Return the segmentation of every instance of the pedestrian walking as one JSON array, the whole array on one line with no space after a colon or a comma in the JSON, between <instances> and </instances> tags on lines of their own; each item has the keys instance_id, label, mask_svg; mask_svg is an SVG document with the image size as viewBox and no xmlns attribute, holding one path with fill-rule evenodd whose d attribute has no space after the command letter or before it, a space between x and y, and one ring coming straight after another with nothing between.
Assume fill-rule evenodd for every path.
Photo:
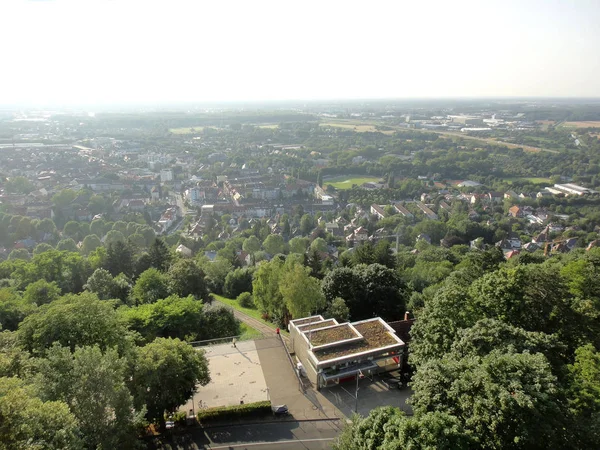
<instances>
[{"instance_id":1,"label":"pedestrian walking","mask_svg":"<svg viewBox=\"0 0 600 450\"><path fill-rule=\"evenodd\" d=\"M234 337L232 341L233 347L236 348L237 348L236 345L236 338Z\"/></svg>"}]
</instances>

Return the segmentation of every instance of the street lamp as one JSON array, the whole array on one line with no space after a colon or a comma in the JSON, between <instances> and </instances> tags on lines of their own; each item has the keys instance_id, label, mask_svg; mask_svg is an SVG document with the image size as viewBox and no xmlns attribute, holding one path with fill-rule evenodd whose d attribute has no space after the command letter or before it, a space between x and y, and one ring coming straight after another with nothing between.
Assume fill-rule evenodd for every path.
<instances>
[{"instance_id":1,"label":"street lamp","mask_svg":"<svg viewBox=\"0 0 600 450\"><path fill-rule=\"evenodd\" d=\"M359 370L356 377L356 381L355 400L355 413L357 413L358 403L359 380L364 378L364 376L361 370L359 368Z\"/></svg>"}]
</instances>

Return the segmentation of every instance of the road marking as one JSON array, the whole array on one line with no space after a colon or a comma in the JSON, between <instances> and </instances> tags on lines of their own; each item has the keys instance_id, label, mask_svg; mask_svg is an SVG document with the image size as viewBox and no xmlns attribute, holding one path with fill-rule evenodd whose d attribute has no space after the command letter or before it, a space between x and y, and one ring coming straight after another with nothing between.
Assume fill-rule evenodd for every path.
<instances>
[{"instance_id":1,"label":"road marking","mask_svg":"<svg viewBox=\"0 0 600 450\"><path fill-rule=\"evenodd\" d=\"M243 447L273 445L281 445L314 442L334 441L337 438L315 438L313 439L307 439L299 440L301 439L283 441L267 442L240 443L232 443L228 445L220 446L217 447L211 446L208 447L212 450L225 449L229 449L237 447Z\"/></svg>"}]
</instances>

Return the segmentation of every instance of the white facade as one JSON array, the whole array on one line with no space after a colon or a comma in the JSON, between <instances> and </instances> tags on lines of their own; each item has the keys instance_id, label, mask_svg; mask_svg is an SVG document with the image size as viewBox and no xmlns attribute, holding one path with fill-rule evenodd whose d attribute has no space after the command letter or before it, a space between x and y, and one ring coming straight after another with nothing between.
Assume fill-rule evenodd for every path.
<instances>
[{"instance_id":1,"label":"white facade","mask_svg":"<svg viewBox=\"0 0 600 450\"><path fill-rule=\"evenodd\" d=\"M161 182L169 182L173 180L173 171L170 169L164 169L160 171L160 174Z\"/></svg>"}]
</instances>

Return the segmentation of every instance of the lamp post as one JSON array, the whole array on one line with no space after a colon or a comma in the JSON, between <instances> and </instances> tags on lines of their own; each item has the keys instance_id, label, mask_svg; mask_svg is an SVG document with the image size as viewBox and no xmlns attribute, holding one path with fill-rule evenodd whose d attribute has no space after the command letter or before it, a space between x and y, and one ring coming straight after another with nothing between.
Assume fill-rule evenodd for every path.
<instances>
[{"instance_id":1,"label":"lamp post","mask_svg":"<svg viewBox=\"0 0 600 450\"><path fill-rule=\"evenodd\" d=\"M356 377L356 381L355 400L355 413L357 413L358 403L359 380L360 379L365 378L361 370L359 368L359 370Z\"/></svg>"}]
</instances>

